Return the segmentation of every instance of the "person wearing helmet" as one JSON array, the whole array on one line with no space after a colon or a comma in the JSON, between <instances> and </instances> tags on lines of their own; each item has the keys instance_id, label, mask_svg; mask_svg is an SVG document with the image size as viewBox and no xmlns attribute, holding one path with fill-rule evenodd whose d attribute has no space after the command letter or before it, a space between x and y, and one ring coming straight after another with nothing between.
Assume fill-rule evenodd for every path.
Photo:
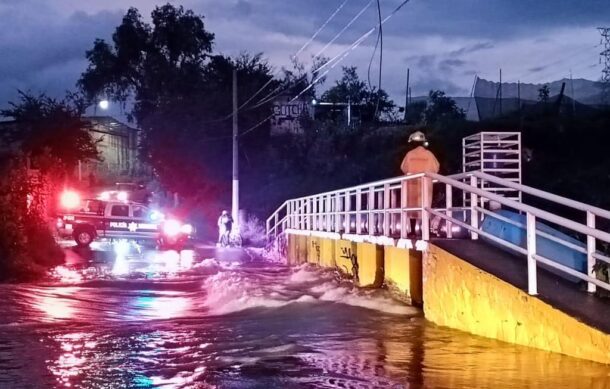
<instances>
[{"instance_id":1,"label":"person wearing helmet","mask_svg":"<svg viewBox=\"0 0 610 389\"><path fill-rule=\"evenodd\" d=\"M427 149L429 144L424 134L419 131L415 131L409 138L408 143L414 146L405 156L401 164L401 170L406 175L422 173L438 173L440 167L437 159L433 153ZM402 189L404 194L406 189L406 208L422 208L422 179L413 179L403 182ZM421 220L421 211L411 211L407 213L410 220L410 225L409 236L415 236L416 227ZM428 191L427 202L423 207L430 207L432 202L432 179L426 177Z\"/></svg>"},{"instance_id":2,"label":"person wearing helmet","mask_svg":"<svg viewBox=\"0 0 610 389\"><path fill-rule=\"evenodd\" d=\"M221 246L225 240L227 245L229 240L229 235L232 229L233 219L226 210L223 210L217 222L219 230L219 235L218 242Z\"/></svg>"}]
</instances>

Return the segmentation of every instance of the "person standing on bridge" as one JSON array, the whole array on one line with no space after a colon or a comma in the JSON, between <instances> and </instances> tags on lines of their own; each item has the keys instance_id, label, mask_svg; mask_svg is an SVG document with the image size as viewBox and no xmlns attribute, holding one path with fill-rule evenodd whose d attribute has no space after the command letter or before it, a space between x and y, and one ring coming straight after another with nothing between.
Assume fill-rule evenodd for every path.
<instances>
[{"instance_id":1,"label":"person standing on bridge","mask_svg":"<svg viewBox=\"0 0 610 389\"><path fill-rule=\"evenodd\" d=\"M405 156L401 165L401 170L405 175L409 175L423 173L438 173L440 166L438 161L434 154L427 149L428 143L424 134L419 130L410 135L408 142L414 146ZM422 208L422 179L414 179L403 182L402 192L406 194L406 204L407 208ZM410 236L414 236L416 231L416 226L421 224L422 212L418 211L411 211L407 213L410 220ZM423 205L425 207L431 207L433 190L432 179L426 178L428 190L427 203Z\"/></svg>"}]
</instances>

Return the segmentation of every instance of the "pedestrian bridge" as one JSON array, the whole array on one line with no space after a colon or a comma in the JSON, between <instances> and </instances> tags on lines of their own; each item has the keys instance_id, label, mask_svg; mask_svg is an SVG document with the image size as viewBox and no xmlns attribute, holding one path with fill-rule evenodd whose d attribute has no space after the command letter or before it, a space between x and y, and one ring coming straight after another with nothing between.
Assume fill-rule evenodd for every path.
<instances>
[{"instance_id":1,"label":"pedestrian bridge","mask_svg":"<svg viewBox=\"0 0 610 389\"><path fill-rule=\"evenodd\" d=\"M423 307L426 318L435 323L479 335L604 363L610 364L610 285L601 268L610 263L609 211L520 184L515 180L476 171L449 176L427 173L403 176L286 201L267 219L267 234L277 242L290 264L312 263L322 266L336 268L363 287L388 287L401 299ZM419 180L421 204L408 209L406 201L409 180ZM415 214L422 219L417 239L410 239L408 217ZM431 184L434 192L432 206L427 198Z\"/></svg>"}]
</instances>

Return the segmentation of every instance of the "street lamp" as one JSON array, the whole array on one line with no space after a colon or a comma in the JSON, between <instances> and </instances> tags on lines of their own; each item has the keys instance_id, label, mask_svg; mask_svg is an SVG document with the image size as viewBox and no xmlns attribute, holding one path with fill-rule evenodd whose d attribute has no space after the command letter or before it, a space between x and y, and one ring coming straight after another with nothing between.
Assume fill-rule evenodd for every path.
<instances>
[{"instance_id":1,"label":"street lamp","mask_svg":"<svg viewBox=\"0 0 610 389\"><path fill-rule=\"evenodd\" d=\"M107 110L109 107L109 101L105 99L103 100L101 100L98 105L103 110Z\"/></svg>"}]
</instances>

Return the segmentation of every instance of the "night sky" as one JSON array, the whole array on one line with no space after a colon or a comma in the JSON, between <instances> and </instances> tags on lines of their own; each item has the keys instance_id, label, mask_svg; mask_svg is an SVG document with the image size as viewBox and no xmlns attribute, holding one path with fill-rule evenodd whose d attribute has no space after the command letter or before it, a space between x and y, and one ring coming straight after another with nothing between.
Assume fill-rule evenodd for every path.
<instances>
[{"instance_id":1,"label":"night sky","mask_svg":"<svg viewBox=\"0 0 610 389\"><path fill-rule=\"evenodd\" d=\"M413 96L425 94L431 88L443 89L452 96L469 96L475 73L485 79L497 79L500 66L506 81L544 82L568 77L571 70L575 78L599 79L601 72L599 63L600 39L596 26L610 25L610 7L607 0L412 0L384 26L384 60L382 85L398 103L402 102L406 78L406 68L410 66ZM136 6L148 20L152 8L164 2L144 0L0 0L0 108L6 107L8 101L15 98L17 89L47 92L56 96L72 88L86 65L84 54L96 37L109 39L129 5ZM185 7L205 16L206 28L216 34L215 51L231 55L244 51L253 53L262 52L277 67L289 64L289 59L344 0L185 0L170 2ZM306 62L316 53L362 9L370 0L349 0L334 20L299 57ZM332 57L377 23L377 10L374 1L363 14L324 54ZM343 61L341 65L357 65L363 79L367 78L366 71L377 35L373 35ZM385 16L402 1L396 0L381 0L382 12ZM327 88L340 73L338 66L328 75ZM376 85L378 67L375 61L371 78Z\"/></svg>"}]
</instances>

